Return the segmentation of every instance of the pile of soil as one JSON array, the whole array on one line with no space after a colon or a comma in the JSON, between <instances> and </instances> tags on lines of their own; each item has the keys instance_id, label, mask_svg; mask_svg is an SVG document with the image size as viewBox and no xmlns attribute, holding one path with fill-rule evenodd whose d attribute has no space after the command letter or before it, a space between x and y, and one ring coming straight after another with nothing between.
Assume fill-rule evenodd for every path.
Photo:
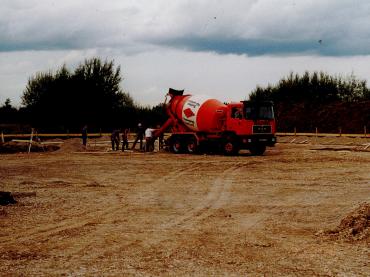
<instances>
[{"instance_id":1,"label":"pile of soil","mask_svg":"<svg viewBox=\"0 0 370 277\"><path fill-rule=\"evenodd\" d=\"M332 239L342 239L348 241L365 241L370 242L370 204L366 203L362 203L357 209L350 213L344 218L341 221L338 227L333 230L324 231L324 235Z\"/></svg>"},{"instance_id":2,"label":"pile of soil","mask_svg":"<svg viewBox=\"0 0 370 277\"><path fill-rule=\"evenodd\" d=\"M11 142L7 142L0 145L0 153L4 153L11 154L13 153L28 152L29 144L25 142L19 142L9 141ZM48 152L55 151L59 149L59 146L53 145L46 145L38 143L32 143L31 152Z\"/></svg>"},{"instance_id":3,"label":"pile of soil","mask_svg":"<svg viewBox=\"0 0 370 277\"><path fill-rule=\"evenodd\" d=\"M63 153L79 152L92 151L107 151L107 149L110 149L110 138L99 138L89 142L87 149L82 144L82 140L79 138L72 138L64 140L60 139L52 139L45 142L43 144L35 142L32 143L31 152L48 152L55 151ZM10 141L5 143L0 144L0 153L5 153L9 154L13 153L28 152L29 143L27 142ZM47 143L50 142L50 144Z\"/></svg>"},{"instance_id":4,"label":"pile of soil","mask_svg":"<svg viewBox=\"0 0 370 277\"><path fill-rule=\"evenodd\" d=\"M111 149L111 145L110 138L108 137L99 137L101 138L88 139L88 143L86 148L82 144L82 139L80 138L73 138L65 140L64 141L60 146L60 149L57 151L61 153L82 152L95 152L108 151Z\"/></svg>"},{"instance_id":5,"label":"pile of soil","mask_svg":"<svg viewBox=\"0 0 370 277\"><path fill-rule=\"evenodd\" d=\"M82 144L82 140L79 138L73 138L65 140L63 144L62 143L58 152L68 153L73 152L82 152L86 151L86 149L84 145Z\"/></svg>"}]
</instances>

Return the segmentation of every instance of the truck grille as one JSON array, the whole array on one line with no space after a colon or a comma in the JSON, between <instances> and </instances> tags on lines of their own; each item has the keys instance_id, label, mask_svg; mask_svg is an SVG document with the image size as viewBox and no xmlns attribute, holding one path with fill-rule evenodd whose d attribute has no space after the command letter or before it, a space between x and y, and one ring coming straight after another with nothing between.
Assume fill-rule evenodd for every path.
<instances>
[{"instance_id":1,"label":"truck grille","mask_svg":"<svg viewBox=\"0 0 370 277\"><path fill-rule=\"evenodd\" d=\"M253 128L253 133L256 134L262 134L271 133L271 126L269 125L254 125Z\"/></svg>"}]
</instances>

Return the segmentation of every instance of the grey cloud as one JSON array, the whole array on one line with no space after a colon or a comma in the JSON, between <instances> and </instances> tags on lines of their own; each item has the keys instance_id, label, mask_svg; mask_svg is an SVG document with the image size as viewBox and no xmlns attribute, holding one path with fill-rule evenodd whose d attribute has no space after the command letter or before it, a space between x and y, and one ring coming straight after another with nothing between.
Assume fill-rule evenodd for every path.
<instances>
[{"instance_id":1,"label":"grey cloud","mask_svg":"<svg viewBox=\"0 0 370 277\"><path fill-rule=\"evenodd\" d=\"M363 41L360 45L354 45L349 41L337 40L330 38L318 36L316 38L304 40L255 39L244 39L232 38L225 40L217 38L207 38L191 37L172 39L157 41L156 43L169 47L185 49L191 51L199 51L206 52L211 51L220 54L246 54L250 56L269 55L311 55L336 56L369 55L370 51L365 45L370 45L370 40Z\"/></svg>"},{"instance_id":2,"label":"grey cloud","mask_svg":"<svg viewBox=\"0 0 370 277\"><path fill-rule=\"evenodd\" d=\"M194 51L211 51L224 54L230 53L251 55L314 54L328 56L340 56L370 54L370 35L368 31L370 26L370 4L365 0L351 0L306 1L284 0L279 1L259 0L241 1L243 0L217 1L205 0L201 1L189 0L167 1L163 0L153 1L140 0L136 1L59 1L28 1L4 1L0 16L0 51L75 49L110 48L121 49L127 53L147 51L157 46L187 49Z\"/></svg>"}]
</instances>

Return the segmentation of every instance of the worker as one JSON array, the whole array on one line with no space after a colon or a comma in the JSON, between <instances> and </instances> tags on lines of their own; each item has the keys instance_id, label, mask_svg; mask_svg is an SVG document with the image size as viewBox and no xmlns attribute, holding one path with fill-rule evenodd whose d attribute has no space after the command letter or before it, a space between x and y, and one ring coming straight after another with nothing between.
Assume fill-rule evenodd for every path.
<instances>
[{"instance_id":1,"label":"worker","mask_svg":"<svg viewBox=\"0 0 370 277\"><path fill-rule=\"evenodd\" d=\"M82 136L82 143L85 148L86 148L87 144L88 133L87 132L87 125L84 125L83 129L82 127L82 134L81 132Z\"/></svg>"},{"instance_id":2,"label":"worker","mask_svg":"<svg viewBox=\"0 0 370 277\"><path fill-rule=\"evenodd\" d=\"M148 152L152 152L154 149L154 144L153 133L155 130L156 129L148 128L145 131L145 151Z\"/></svg>"},{"instance_id":3,"label":"worker","mask_svg":"<svg viewBox=\"0 0 370 277\"><path fill-rule=\"evenodd\" d=\"M161 150L163 148L164 142L164 132L161 132L161 135L160 133L158 137L159 145L159 149L157 150ZM157 125L157 127L155 131L157 131L162 127L159 125Z\"/></svg>"},{"instance_id":4,"label":"worker","mask_svg":"<svg viewBox=\"0 0 370 277\"><path fill-rule=\"evenodd\" d=\"M129 148L128 139L128 135L130 130L128 128L124 128L122 132L122 151L124 151L124 149L128 149Z\"/></svg>"},{"instance_id":5,"label":"worker","mask_svg":"<svg viewBox=\"0 0 370 277\"><path fill-rule=\"evenodd\" d=\"M143 127L142 123L138 123L137 130L137 132L135 140L131 149L134 150L137 142L140 141L140 150L142 150L143 146L144 127Z\"/></svg>"},{"instance_id":6,"label":"worker","mask_svg":"<svg viewBox=\"0 0 370 277\"><path fill-rule=\"evenodd\" d=\"M120 138L119 130L115 129L112 133L111 136L112 150L115 151L115 150L117 151L119 150Z\"/></svg>"}]
</instances>

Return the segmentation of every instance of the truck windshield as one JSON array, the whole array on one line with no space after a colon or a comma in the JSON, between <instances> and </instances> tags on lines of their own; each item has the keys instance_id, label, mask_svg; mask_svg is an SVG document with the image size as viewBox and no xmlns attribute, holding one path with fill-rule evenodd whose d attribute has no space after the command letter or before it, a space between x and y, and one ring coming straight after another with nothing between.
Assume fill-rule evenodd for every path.
<instances>
[{"instance_id":1,"label":"truck windshield","mask_svg":"<svg viewBox=\"0 0 370 277\"><path fill-rule=\"evenodd\" d=\"M254 119L252 120L259 119L266 119L271 120L269 119L274 119L274 113L272 105L265 104L261 105L255 105L247 104L249 105L245 105L245 113L246 119Z\"/></svg>"}]
</instances>

